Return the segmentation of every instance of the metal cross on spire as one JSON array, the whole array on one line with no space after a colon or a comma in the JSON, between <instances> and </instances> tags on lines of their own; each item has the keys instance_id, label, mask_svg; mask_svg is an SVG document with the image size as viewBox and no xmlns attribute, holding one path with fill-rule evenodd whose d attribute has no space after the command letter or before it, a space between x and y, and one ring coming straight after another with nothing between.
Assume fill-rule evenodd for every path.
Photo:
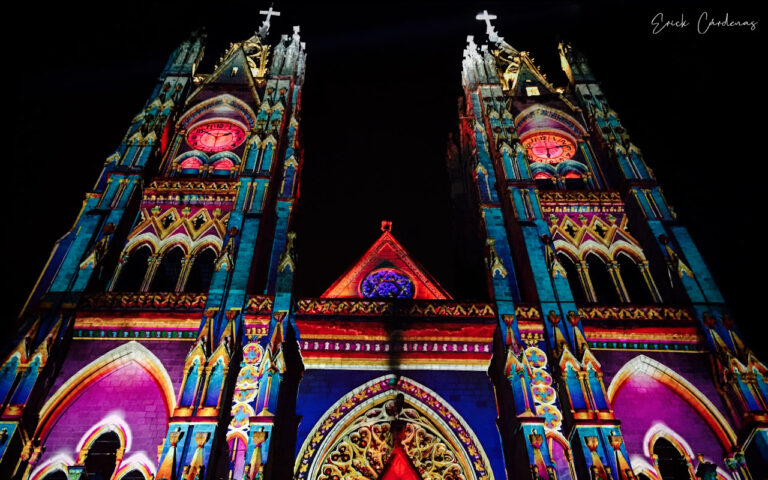
<instances>
[{"instance_id":1,"label":"metal cross on spire","mask_svg":"<svg viewBox=\"0 0 768 480\"><path fill-rule=\"evenodd\" d=\"M270 25L270 20L272 16L280 16L280 12L273 10L272 4L268 10L263 10L258 12L262 15L265 15L266 17L259 29L258 35L262 40L265 39L268 33Z\"/></svg>"},{"instance_id":2,"label":"metal cross on spire","mask_svg":"<svg viewBox=\"0 0 768 480\"><path fill-rule=\"evenodd\" d=\"M495 29L491 23L491 20L497 19L497 15L489 14L486 9L483 12L476 15L476 20L485 21L486 25L486 32L490 40L495 43L499 43L503 41L503 37L499 37Z\"/></svg>"}]
</instances>

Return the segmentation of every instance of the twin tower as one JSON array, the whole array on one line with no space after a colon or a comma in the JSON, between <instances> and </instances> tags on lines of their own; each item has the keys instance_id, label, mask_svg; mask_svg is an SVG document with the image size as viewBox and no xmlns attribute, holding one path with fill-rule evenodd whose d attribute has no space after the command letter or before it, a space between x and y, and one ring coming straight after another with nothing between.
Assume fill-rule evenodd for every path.
<instances>
[{"instance_id":1,"label":"twin tower","mask_svg":"<svg viewBox=\"0 0 768 480\"><path fill-rule=\"evenodd\" d=\"M548 82L526 52L517 50L497 34L486 11L477 17L487 23L488 42L478 46L469 36L462 65L463 99L447 157L459 257L457 273L475 272L488 283L486 302L455 300L395 238L389 221L371 248L317 298L295 297L294 212L303 162L300 114L306 50L298 29L268 43L270 9L260 30L249 39L232 44L211 73L197 71L206 37L195 33L172 54L148 100L105 165L70 232L58 241L22 314L23 328L0 352L0 477L27 480L243 480L266 479L331 480L393 479L426 480L652 480L685 479L754 480L765 478L768 453L767 367L748 349L689 233L676 219L650 169L580 53L563 43L558 50L569 83L561 88Z\"/></svg>"}]
</instances>

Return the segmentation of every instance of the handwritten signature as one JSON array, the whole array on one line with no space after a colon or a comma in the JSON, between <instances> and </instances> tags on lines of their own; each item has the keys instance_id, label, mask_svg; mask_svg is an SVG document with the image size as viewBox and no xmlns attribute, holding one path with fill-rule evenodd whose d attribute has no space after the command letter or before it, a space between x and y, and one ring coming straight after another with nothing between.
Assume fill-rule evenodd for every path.
<instances>
[{"instance_id":1,"label":"handwritten signature","mask_svg":"<svg viewBox=\"0 0 768 480\"><path fill-rule=\"evenodd\" d=\"M722 18L716 18L707 11L702 11L699 15L696 24L696 30L698 34L706 34L712 29L724 29L748 28L752 31L755 31L759 21L749 19L733 20L729 18L729 13L726 12ZM667 29L684 29L692 25L683 13L677 18L667 20L662 12L658 12L651 20L652 30L652 34L656 35Z\"/></svg>"}]
</instances>

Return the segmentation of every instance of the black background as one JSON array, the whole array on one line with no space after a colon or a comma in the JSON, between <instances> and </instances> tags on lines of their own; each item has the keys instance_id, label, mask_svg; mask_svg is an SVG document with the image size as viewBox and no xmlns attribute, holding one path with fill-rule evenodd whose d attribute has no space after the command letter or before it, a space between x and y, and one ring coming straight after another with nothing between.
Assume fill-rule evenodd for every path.
<instances>
[{"instance_id":1,"label":"black background","mask_svg":"<svg viewBox=\"0 0 768 480\"><path fill-rule=\"evenodd\" d=\"M473 34L478 44L485 41L484 24L473 17L484 8L497 15L497 31L516 49L528 51L555 85L567 83L558 63L557 41L568 40L586 55L609 100L663 186L665 195L693 236L751 346L762 348L757 337L765 320L758 313L766 271L763 209L757 203L765 188L766 139L759 111L764 103L764 80L758 71L764 63L764 28L714 28L704 35L696 33L696 19L705 10L713 17L761 21L755 8L739 2L704 5L697 3L631 3L507 2L477 4L448 2L367 4L278 2L275 6L283 15L273 18L270 41L299 24L308 54L302 113L305 153L297 220L299 267L296 290L300 296L318 296L378 238L381 219L393 220L393 233L454 297L473 290L454 278L450 240L449 195L444 161L446 135L456 127L456 100L461 94L461 61L467 35ZM13 322L44 265L54 241L70 228L105 159L116 149L133 116L140 111L170 53L195 27L206 26L210 38L201 71L207 74L230 42L247 39L262 22L257 10L269 7L267 3L186 2L182 4L128 4L123 8L59 4L47 9L28 3L21 14L7 19L5 72L13 78L3 140L12 146L4 158L4 290L8 296L5 328ZM652 35L651 19L660 11L669 19L684 16L693 25Z\"/></svg>"}]
</instances>

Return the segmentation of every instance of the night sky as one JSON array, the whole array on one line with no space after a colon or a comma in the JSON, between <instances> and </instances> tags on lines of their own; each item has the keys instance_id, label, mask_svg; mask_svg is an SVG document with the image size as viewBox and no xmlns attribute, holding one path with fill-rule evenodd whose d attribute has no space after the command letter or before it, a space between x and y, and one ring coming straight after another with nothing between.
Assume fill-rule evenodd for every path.
<instances>
[{"instance_id":1,"label":"night sky","mask_svg":"<svg viewBox=\"0 0 768 480\"><path fill-rule=\"evenodd\" d=\"M698 35L695 22L704 10L717 19L759 20L757 8L735 2L702 6L698 3L589 3L510 1L484 4L387 2L367 7L326 2L304 4L276 2L281 17L273 18L270 41L299 24L308 52L301 121L305 151L300 200L297 208L298 296L318 296L378 238L381 219L393 220L393 234L454 297L474 291L453 277L449 193L444 159L447 134L456 128L462 53L468 35L485 42L484 25L473 17L484 8L499 16L497 31L516 49L528 51L555 86L566 85L557 54L558 40L568 40L586 55L610 102L655 173L682 223L688 227L743 330L749 335L760 332L762 317L756 315L766 269L763 209L757 204L767 152L757 112L764 95L763 78L758 76L765 43L763 28L720 28ZM270 5L260 2L132 6L119 10L59 4L41 13L30 4L26 15L17 16L14 39L6 44L6 67L16 84L9 94L14 105L5 139L13 139L13 155L6 158L4 243L6 255L4 282L10 305L6 328L18 313L46 261L54 242L71 227L87 190L91 188L107 156L116 149L133 116L140 111L171 51L195 28L205 25L209 39L201 72L208 73L230 42L247 39L262 21L257 11ZM668 20L684 14L691 26L652 34L651 19L661 11Z\"/></svg>"}]
</instances>

